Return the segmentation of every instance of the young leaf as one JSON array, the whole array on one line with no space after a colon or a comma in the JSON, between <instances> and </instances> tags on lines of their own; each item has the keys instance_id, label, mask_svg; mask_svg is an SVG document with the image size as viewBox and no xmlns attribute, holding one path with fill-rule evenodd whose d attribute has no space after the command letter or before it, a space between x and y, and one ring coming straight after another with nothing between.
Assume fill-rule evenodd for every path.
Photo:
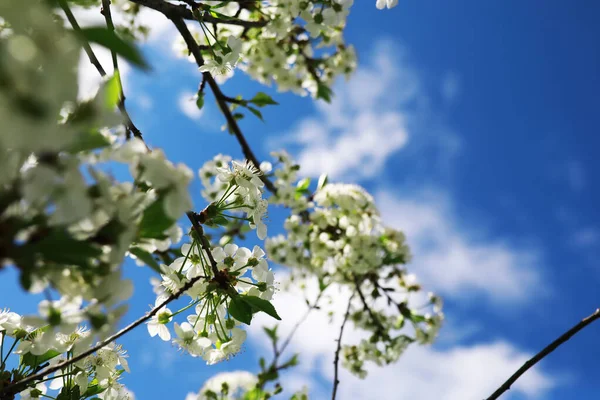
<instances>
[{"instance_id":1,"label":"young leaf","mask_svg":"<svg viewBox=\"0 0 600 400\"><path fill-rule=\"evenodd\" d=\"M332 102L331 101L331 98L333 94L332 90L327 86L319 81L317 88L317 99L322 99L328 103Z\"/></svg>"},{"instance_id":2,"label":"young leaf","mask_svg":"<svg viewBox=\"0 0 600 400\"><path fill-rule=\"evenodd\" d=\"M242 299L246 296L237 295L232 297L228 309L229 314L235 319L248 325L250 325L252 317L252 306Z\"/></svg>"},{"instance_id":3,"label":"young leaf","mask_svg":"<svg viewBox=\"0 0 600 400\"><path fill-rule=\"evenodd\" d=\"M37 356L30 353L26 353L21 356L21 360L20 365L28 366L34 369L39 365L61 354L61 353L53 349L52 349L41 355Z\"/></svg>"},{"instance_id":4,"label":"young leaf","mask_svg":"<svg viewBox=\"0 0 600 400\"><path fill-rule=\"evenodd\" d=\"M98 44L109 49L138 67L146 70L150 69L149 66L140 53L133 45L123 40L110 29L102 27L91 27L87 28L82 28L81 32L84 38L89 42Z\"/></svg>"},{"instance_id":5,"label":"young leaf","mask_svg":"<svg viewBox=\"0 0 600 400\"><path fill-rule=\"evenodd\" d=\"M111 142L103 135L97 130L90 130L88 131L82 131L73 143L69 147L67 150L68 153L74 154L85 151L89 151L109 146Z\"/></svg>"},{"instance_id":6,"label":"young leaf","mask_svg":"<svg viewBox=\"0 0 600 400\"><path fill-rule=\"evenodd\" d=\"M297 185L296 191L299 192L303 193L306 192L309 186L311 181L310 178L305 178L301 180L300 180Z\"/></svg>"},{"instance_id":7,"label":"young leaf","mask_svg":"<svg viewBox=\"0 0 600 400\"><path fill-rule=\"evenodd\" d=\"M255 108L250 106L246 106L246 108L262 121L264 122L264 120L262 114L259 110Z\"/></svg>"},{"instance_id":8,"label":"young leaf","mask_svg":"<svg viewBox=\"0 0 600 400\"><path fill-rule=\"evenodd\" d=\"M327 174L321 174L318 181L317 188L316 190L318 191L322 189L327 183L328 182L328 178Z\"/></svg>"},{"instance_id":9,"label":"young leaf","mask_svg":"<svg viewBox=\"0 0 600 400\"><path fill-rule=\"evenodd\" d=\"M160 197L144 211L139 228L139 236L142 238L155 238L160 239L164 237L163 232L174 224L175 221L170 218L165 214L164 207L164 198Z\"/></svg>"},{"instance_id":10,"label":"young leaf","mask_svg":"<svg viewBox=\"0 0 600 400\"><path fill-rule=\"evenodd\" d=\"M266 313L276 319L281 320L280 316L277 313L273 305L268 301L255 296L249 296L245 295L243 296L239 296L243 301L250 305L252 309L256 312L262 311Z\"/></svg>"},{"instance_id":11,"label":"young leaf","mask_svg":"<svg viewBox=\"0 0 600 400\"><path fill-rule=\"evenodd\" d=\"M202 92L198 92L196 102L196 106L197 104L198 109L202 109L204 105L204 93Z\"/></svg>"},{"instance_id":12,"label":"young leaf","mask_svg":"<svg viewBox=\"0 0 600 400\"><path fill-rule=\"evenodd\" d=\"M263 92L259 92L250 100L249 101L259 107L263 107L267 105L276 105L280 104L273 100L270 96Z\"/></svg>"},{"instance_id":13,"label":"young leaf","mask_svg":"<svg viewBox=\"0 0 600 400\"><path fill-rule=\"evenodd\" d=\"M112 109L118 105L120 98L121 89L120 84L120 79L119 72L115 70L115 73L109 80L104 83L104 91L105 99L104 97L105 104L107 109Z\"/></svg>"}]
</instances>

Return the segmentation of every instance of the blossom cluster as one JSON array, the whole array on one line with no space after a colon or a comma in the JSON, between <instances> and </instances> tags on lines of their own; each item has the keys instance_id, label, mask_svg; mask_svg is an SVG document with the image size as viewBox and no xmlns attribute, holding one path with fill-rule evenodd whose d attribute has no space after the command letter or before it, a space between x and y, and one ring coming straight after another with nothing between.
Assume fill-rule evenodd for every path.
<instances>
[{"instance_id":1,"label":"blossom cluster","mask_svg":"<svg viewBox=\"0 0 600 400\"><path fill-rule=\"evenodd\" d=\"M126 254L135 248L137 254L149 254L180 240L181 232L175 222L191 205L188 186L193 174L187 167L170 163L159 149L150 153L141 139L123 140L122 118L116 112L118 100L118 78L107 79L92 100L77 100L77 71L81 46L76 37L55 20L45 2L33 2L29 7L3 2L0 6L0 13L6 26L0 39L0 71L3 83L0 87L0 118L4 124L0 134L0 245L0 266L15 265L20 270L22 287L34 293L51 287L67 298L81 297L85 305L91 329L102 335L109 334L124 309L116 307L132 293L131 282L122 279L121 265ZM109 172L121 163L130 169L133 182L119 182Z\"/></svg>"},{"instance_id":2,"label":"blossom cluster","mask_svg":"<svg viewBox=\"0 0 600 400\"><path fill-rule=\"evenodd\" d=\"M349 309L350 319L356 327L368 333L368 337L357 344L343 347L343 365L360 377L365 376L364 362L369 361L381 365L388 364L397 360L407 346L414 342L423 344L433 342L442 321L441 300L432 293L427 299L413 275L408 273L402 265L410 261L410 252L403 233L384 225L372 196L359 186L351 184L332 184L322 177L314 193L309 193L310 180L304 179L296 184L294 180L298 169L293 161L284 153L273 153L281 162L281 168L274 173L278 192L273 201L287 206L293 211L283 224L287 234L269 238L265 245L270 258L275 262L292 268L292 275L305 279L318 279L321 286L335 285L348 287L355 295Z\"/></svg>"},{"instance_id":3,"label":"blossom cluster","mask_svg":"<svg viewBox=\"0 0 600 400\"><path fill-rule=\"evenodd\" d=\"M263 220L266 216L268 201L263 198L264 184L261 179L262 171L258 170L250 161L232 161L231 157L219 154L199 168L199 176L203 184L202 196L212 204L206 210L207 223L216 218L230 218L243 219L243 217L229 215L224 212L230 212L235 214L240 212L246 214L245 219L249 220L251 229L256 229L259 239L264 240L267 234L267 229Z\"/></svg>"},{"instance_id":4,"label":"blossom cluster","mask_svg":"<svg viewBox=\"0 0 600 400\"><path fill-rule=\"evenodd\" d=\"M172 341L181 349L196 357L203 357L209 365L216 363L238 353L246 337L246 332L238 327L241 323L249 323L243 310L237 308L250 307L249 302L256 308L266 307L274 293L274 276L267 263L264 251L257 245L251 250L231 243L210 248L206 239L202 237L193 229L190 235L192 241L181 246L181 255L170 264L161 266L161 280L155 283L156 300L155 307L159 307L170 297L187 288L185 295L190 298L190 303L176 312L163 306L147 324L150 335L169 341L172 337L168 326L175 316L192 309L182 323L173 322L176 336ZM198 216L200 222L207 226L225 225L230 219L247 221L261 239L266 238L266 227L263 220L268 202L262 198L264 184L260 178L261 174L250 162L233 161L227 156L219 155L199 169L199 175L204 185L203 195L210 203Z\"/></svg>"},{"instance_id":5,"label":"blossom cluster","mask_svg":"<svg viewBox=\"0 0 600 400\"><path fill-rule=\"evenodd\" d=\"M92 343L93 336L90 330L79 324L84 320L80 307L80 299L72 299L68 301L42 301L39 306L41 315L46 319L25 317L8 310L0 310L0 339L2 343L2 351L8 347L9 339L13 340L7 354L0 354L0 373L1 378L0 389L10 389L10 385L14 384L47 365L52 367L71 359L89 348ZM49 391L59 391L62 395L73 394L80 398L89 398L94 397L110 400L133 400L132 395L121 382L122 372L129 372L126 353L121 346L111 343L101 348L94 353L55 372L53 376L43 377L19 390L22 399L38 398L49 395ZM8 369L8 360L11 353L19 357L18 365L12 370Z\"/></svg>"}]
</instances>

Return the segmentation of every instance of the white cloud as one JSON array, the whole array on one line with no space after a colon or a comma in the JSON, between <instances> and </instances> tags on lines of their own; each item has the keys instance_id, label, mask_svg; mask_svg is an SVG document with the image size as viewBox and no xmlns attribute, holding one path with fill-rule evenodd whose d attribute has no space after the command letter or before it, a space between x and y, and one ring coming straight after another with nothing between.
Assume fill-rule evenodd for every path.
<instances>
[{"instance_id":1,"label":"white cloud","mask_svg":"<svg viewBox=\"0 0 600 400\"><path fill-rule=\"evenodd\" d=\"M402 399L425 400L435 399L448 400L481 399L492 393L502 382L522 365L531 355L518 349L506 341L495 341L450 347L442 349L412 345L396 364L382 368L373 366L365 380L359 380L341 368L340 399L374 399L383 400ZM312 312L298 330L286 352L290 355L298 351L301 364L283 377L283 386L301 387L303 382L309 386L312 399L330 398L331 385L320 385L313 375L318 373L327 383L333 380L333 361L337 335L348 297L348 292L331 288L330 299L321 302L322 310ZM305 292L297 290L279 292L273 301L283 318L279 328L280 337L284 338L307 309L302 292L312 301L316 294L316 285L309 284ZM557 384L555 380L539 368L534 368L518 380L506 396L507 400L514 394L532 398L543 394ZM263 352L269 352L270 345L260 327L273 325L273 320L258 313L249 329L250 340L259 346ZM344 333L343 344L356 343L362 336L361 332L353 328L350 323ZM445 325L440 338L456 336ZM326 313L334 310L334 317L330 320Z\"/></svg>"},{"instance_id":2,"label":"white cloud","mask_svg":"<svg viewBox=\"0 0 600 400\"><path fill-rule=\"evenodd\" d=\"M199 109L196 103L195 98L195 94L190 92L184 92L180 94L178 101L179 110L189 118L193 120L197 120L200 119L203 113L203 110Z\"/></svg>"},{"instance_id":3,"label":"white cloud","mask_svg":"<svg viewBox=\"0 0 600 400\"><path fill-rule=\"evenodd\" d=\"M388 192L382 191L375 196L385 223L405 232L414 257L409 267L424 285L447 296L466 298L475 295L482 295L497 302L525 302L533 289L539 293L541 286L539 272L539 255L534 249L518 248L505 242L477 237L472 231L458 222L445 195L440 192L425 193L411 198L398 198Z\"/></svg>"},{"instance_id":4,"label":"white cloud","mask_svg":"<svg viewBox=\"0 0 600 400\"><path fill-rule=\"evenodd\" d=\"M417 101L420 95L420 83L416 73L406 62L401 49L386 41L380 41L376 46L368 66L359 68L348 83L336 86L332 104L318 103L317 116L301 121L295 130L287 135L281 142L296 143L302 145L297 158L302 167L301 172L306 175L319 175L324 172L336 179L352 176L356 179L373 177L379 173L391 155L406 146L408 139L408 123L405 108Z\"/></svg>"}]
</instances>

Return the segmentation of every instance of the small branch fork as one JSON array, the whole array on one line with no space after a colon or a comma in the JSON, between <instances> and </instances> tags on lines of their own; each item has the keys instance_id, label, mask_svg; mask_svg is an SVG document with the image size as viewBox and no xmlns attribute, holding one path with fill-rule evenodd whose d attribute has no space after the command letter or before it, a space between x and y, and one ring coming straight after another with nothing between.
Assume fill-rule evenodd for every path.
<instances>
[{"instance_id":1,"label":"small branch fork","mask_svg":"<svg viewBox=\"0 0 600 400\"><path fill-rule=\"evenodd\" d=\"M192 11L184 5L177 5L166 2L162 0L129 0L132 2L155 10L163 14L170 19L176 19L195 20ZM216 18L210 15L206 15L203 17L205 22L209 23L234 25L246 28L257 28L264 27L268 22L267 20L253 21L242 20L237 18L223 19ZM201 4L192 5L191 2L185 1L192 7L199 7Z\"/></svg>"},{"instance_id":2,"label":"small branch fork","mask_svg":"<svg viewBox=\"0 0 600 400\"><path fill-rule=\"evenodd\" d=\"M526 372L536 364L551 353L557 348L594 321L600 318L600 308L597 308L594 313L583 319L543 349L533 357L522 365L509 379L505 382L489 397L485 400L494 400L499 398L504 393L509 390L514 383Z\"/></svg>"},{"instance_id":3,"label":"small branch fork","mask_svg":"<svg viewBox=\"0 0 600 400\"><path fill-rule=\"evenodd\" d=\"M242 148L242 152L247 159L253 163L257 170L260 170L260 163L248 143L227 104L227 98L223 93L214 78L207 72L203 72L203 79L207 82L215 97L221 111L225 117L228 125ZM178 16L174 17L165 14L174 24L183 38L190 52L194 58L198 67L204 66L204 60L198 45L182 18ZM265 176L261 174L260 177L269 191L275 193L276 189L272 182Z\"/></svg>"},{"instance_id":4,"label":"small branch fork","mask_svg":"<svg viewBox=\"0 0 600 400\"><path fill-rule=\"evenodd\" d=\"M190 289L201 279L206 279L206 276L201 275L193 278L176 292L172 294L161 303L153 308L146 314L125 327L89 349L71 358L23 379L13 384L6 387L0 391L0 395L7 393L17 393L26 385L43 378L70 365L83 359L99 350L110 343L116 340L130 331L147 321L155 315L164 307L168 304L177 299L185 292ZM200 239L207 240L203 234ZM211 255L210 259L212 264L214 261Z\"/></svg>"},{"instance_id":5,"label":"small branch fork","mask_svg":"<svg viewBox=\"0 0 600 400\"><path fill-rule=\"evenodd\" d=\"M133 136L143 140L142 133L133 122L125 106L125 97L122 86L121 80L119 75L120 96L118 107L125 121L125 125L127 138L128 140L133 133ZM108 75L100 63L88 42L82 39L82 45L84 50L90 61L95 67L100 75L104 77ZM59 0L59 3L74 31L79 34L81 33L81 29L77 21L65 0ZM102 0L102 10L101 12L105 17L108 28L114 31L114 26L111 15L110 8L110 0ZM118 73L118 63L116 54L111 52L113 63L114 71Z\"/></svg>"},{"instance_id":6,"label":"small branch fork","mask_svg":"<svg viewBox=\"0 0 600 400\"><path fill-rule=\"evenodd\" d=\"M337 390L340 382L338 375L339 369L339 363L340 355L342 344L341 345L344 329L346 324L349 318L351 306L352 301L357 291L354 291L348 300L348 304L343 321L340 327L339 335L337 341L337 347L335 352L334 363L334 376L332 394L332 400L335 400L337 394Z\"/></svg>"}]
</instances>

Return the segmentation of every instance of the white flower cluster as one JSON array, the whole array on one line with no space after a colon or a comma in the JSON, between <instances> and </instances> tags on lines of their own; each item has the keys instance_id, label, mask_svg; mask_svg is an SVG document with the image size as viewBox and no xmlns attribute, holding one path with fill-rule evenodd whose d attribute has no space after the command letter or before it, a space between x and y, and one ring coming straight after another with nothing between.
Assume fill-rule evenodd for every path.
<instances>
[{"instance_id":1,"label":"white flower cluster","mask_svg":"<svg viewBox=\"0 0 600 400\"><path fill-rule=\"evenodd\" d=\"M217 374L209 379L205 383L198 393L189 393L184 400L207 400L214 399L231 400L243 398L243 395L254 388L259 379L253 374L247 371L231 371Z\"/></svg>"},{"instance_id":2,"label":"white flower cluster","mask_svg":"<svg viewBox=\"0 0 600 400\"><path fill-rule=\"evenodd\" d=\"M80 308L81 304L80 299L62 299L58 301L44 301L40 303L40 313L43 319L37 318L23 317L7 310L0 310L0 339L3 344L2 349L7 349L7 338L13 338L13 343L7 354L0 354L0 359L7 360L11 353L20 356L17 367L11 374L14 380L7 383L13 383L28 376L19 371L36 371L38 367L47 362L51 367L68 360L86 350L92 343L93 336L89 330L79 325L83 320L83 313ZM56 372L53 377L45 377L20 390L21 399L48 396L48 390L53 391L76 390L78 394L90 393L102 399L111 400L133 400L132 395L120 381L123 372L129 372L126 353L119 345L109 344L96 352ZM0 368L0 373L7 373L4 361ZM42 382L51 381L48 387Z\"/></svg>"},{"instance_id":3,"label":"white flower cluster","mask_svg":"<svg viewBox=\"0 0 600 400\"><path fill-rule=\"evenodd\" d=\"M211 256L217 263L218 275L212 276L210 257L195 240L190 244L182 245L182 257L178 258L170 266L163 265L162 281L154 287L157 294L156 306L160 305L172 294L180 290L193 279L198 280L185 294L192 299L189 304L176 312L164 307L148 322L147 327L151 336L157 336L166 341L171 340L171 333L167 326L175 316L193 307L194 312L186 316L187 322L173 324L177 337L172 340L179 348L196 357L203 357L208 364L214 364L238 353L246 337L246 332L236 326L241 323L231 315L232 299L236 296L247 296L270 300L274 292L274 277L265 259L265 253L257 246L252 250L232 244L211 249Z\"/></svg>"},{"instance_id":4,"label":"white flower cluster","mask_svg":"<svg viewBox=\"0 0 600 400\"><path fill-rule=\"evenodd\" d=\"M289 266L308 267L315 270L320 274L334 277L341 281L347 280L348 273L364 274L378 269L390 259L405 263L410 256L402 234L385 228L382 223L371 196L363 189L355 185L343 184L328 184L314 194L311 213L292 214L286 221L284 226L289 235L276 237L267 241L267 248L271 256L275 261ZM299 201L293 198L292 205Z\"/></svg>"},{"instance_id":5,"label":"white flower cluster","mask_svg":"<svg viewBox=\"0 0 600 400\"><path fill-rule=\"evenodd\" d=\"M284 223L286 234L267 239L266 250L273 261L293 268L292 274L304 279L314 277L318 278L321 285L335 284L348 287L356 295L351 305L350 316L355 326L370 333L370 337L355 345L343 347L344 365L358 376L365 376L364 362L369 361L381 365L396 361L410 343L431 343L435 337L443 319L440 299L433 295L414 309L415 299L423 298L421 289L413 276L399 266L410 261L410 253L403 234L384 225L371 195L359 186L350 184L327 184L325 179L320 179L317 191L311 195L308 189L310 181L305 179L295 184L297 167L286 154L274 153L281 163L281 168L275 171L277 192L273 199L275 203L284 204L293 210Z\"/></svg>"},{"instance_id":6,"label":"white flower cluster","mask_svg":"<svg viewBox=\"0 0 600 400\"><path fill-rule=\"evenodd\" d=\"M252 229L256 229L259 239L264 240L267 235L267 228L264 221L267 211L268 201L263 199L264 189L264 184L261 179L262 172L255 168L250 161L231 161L231 157L218 154L210 161L206 162L199 171L199 175L204 187L201 195L212 204L206 210L206 218L218 222L218 218L231 218L248 220ZM246 214L245 218L233 215L240 212Z\"/></svg>"},{"instance_id":7,"label":"white flower cluster","mask_svg":"<svg viewBox=\"0 0 600 400\"><path fill-rule=\"evenodd\" d=\"M211 25L203 22L201 14L198 14L198 27L192 27L193 35L200 45L208 45L208 49L204 51L205 65L200 67L200 71L208 71L222 81L233 75L233 70L236 64L252 78L266 85L275 84L279 91L290 91L302 95L309 94L316 97L328 98L329 88L337 76L350 74L356 67L356 55L353 47L344 44L342 33L352 0L330 1L315 3L308 1L275 1L256 3L251 11L241 3L233 2L211 3L212 9L221 15L259 23L249 33L241 26L222 24ZM179 55L186 57L190 54L181 38L173 45Z\"/></svg>"},{"instance_id":8,"label":"white flower cluster","mask_svg":"<svg viewBox=\"0 0 600 400\"><path fill-rule=\"evenodd\" d=\"M0 118L4 124L0 134L0 214L1 245L0 266L14 265L19 268L24 288L37 293L50 285L66 297L80 297L86 302L92 329L103 335L112 327L98 322L111 320L120 310L106 310L127 299L131 293L131 284L121 278L121 266L124 256L134 246L148 253L167 248L181 237L181 232L174 222L192 206L187 186L193 175L187 167L170 163L160 150L150 152L140 139L118 140L119 129L109 130L103 127L119 125L122 121L116 112L118 86L115 78L106 81L92 101L77 101L77 69L81 47L75 37L49 16L53 12L42 2L33 2L29 7L3 2L0 6L0 15L9 26L0 39L0 73L3 83L0 87ZM117 162L126 163L136 182L118 182L107 173ZM106 311L105 319L98 317Z\"/></svg>"}]
</instances>

